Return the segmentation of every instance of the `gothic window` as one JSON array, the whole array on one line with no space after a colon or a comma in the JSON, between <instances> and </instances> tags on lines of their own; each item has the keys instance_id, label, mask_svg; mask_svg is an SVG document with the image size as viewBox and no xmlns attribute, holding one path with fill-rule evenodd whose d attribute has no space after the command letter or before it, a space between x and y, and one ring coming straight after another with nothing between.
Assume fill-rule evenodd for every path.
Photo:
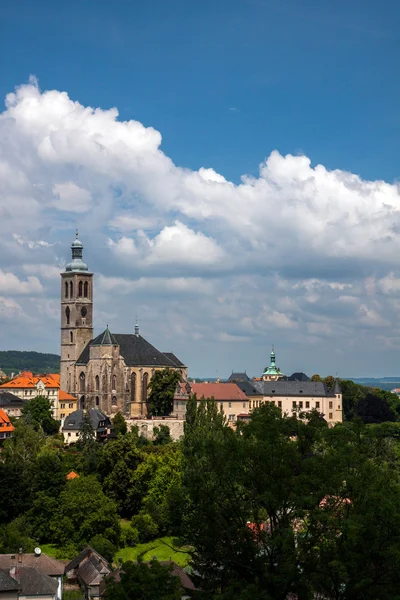
<instances>
[{"instance_id":1,"label":"gothic window","mask_svg":"<svg viewBox=\"0 0 400 600\"><path fill-rule=\"evenodd\" d=\"M70 323L70 310L68 306L67 305L65 312L66 320L66 324L69 325Z\"/></svg>"},{"instance_id":2,"label":"gothic window","mask_svg":"<svg viewBox=\"0 0 400 600\"><path fill-rule=\"evenodd\" d=\"M112 377L112 390L116 390L116 376L115 373Z\"/></svg>"},{"instance_id":3,"label":"gothic window","mask_svg":"<svg viewBox=\"0 0 400 600\"><path fill-rule=\"evenodd\" d=\"M133 372L131 375L131 402L135 402L136 396L136 373Z\"/></svg>"},{"instance_id":4,"label":"gothic window","mask_svg":"<svg viewBox=\"0 0 400 600\"><path fill-rule=\"evenodd\" d=\"M147 401L148 391L148 374L146 373L145 372L143 376L142 387L142 402L146 402Z\"/></svg>"},{"instance_id":5,"label":"gothic window","mask_svg":"<svg viewBox=\"0 0 400 600\"><path fill-rule=\"evenodd\" d=\"M100 379L98 375L96 375L95 380L95 389L98 393L100 386Z\"/></svg>"},{"instance_id":6,"label":"gothic window","mask_svg":"<svg viewBox=\"0 0 400 600\"><path fill-rule=\"evenodd\" d=\"M112 404L113 406L117 406L117 400L116 396L112 396Z\"/></svg>"},{"instance_id":7,"label":"gothic window","mask_svg":"<svg viewBox=\"0 0 400 600\"><path fill-rule=\"evenodd\" d=\"M82 306L81 312L82 318L85 318L87 314L87 310L85 306L83 308Z\"/></svg>"},{"instance_id":8,"label":"gothic window","mask_svg":"<svg viewBox=\"0 0 400 600\"><path fill-rule=\"evenodd\" d=\"M84 294L83 294L85 298L88 298L88 283L87 280L84 284L83 288L84 290Z\"/></svg>"},{"instance_id":9,"label":"gothic window","mask_svg":"<svg viewBox=\"0 0 400 600\"><path fill-rule=\"evenodd\" d=\"M80 387L80 392L85 392L85 375L82 371L79 377Z\"/></svg>"},{"instance_id":10,"label":"gothic window","mask_svg":"<svg viewBox=\"0 0 400 600\"><path fill-rule=\"evenodd\" d=\"M70 296L72 299L73 295L73 283L71 280L69 285L70 289Z\"/></svg>"},{"instance_id":11,"label":"gothic window","mask_svg":"<svg viewBox=\"0 0 400 600\"><path fill-rule=\"evenodd\" d=\"M97 395L95 401L96 407L98 407L100 403L99 399L99 395L98 397Z\"/></svg>"},{"instance_id":12,"label":"gothic window","mask_svg":"<svg viewBox=\"0 0 400 600\"><path fill-rule=\"evenodd\" d=\"M70 332L70 342L73 343L73 332Z\"/></svg>"},{"instance_id":13,"label":"gothic window","mask_svg":"<svg viewBox=\"0 0 400 600\"><path fill-rule=\"evenodd\" d=\"M80 407L83 411L85 408L85 396L81 396L80 401Z\"/></svg>"},{"instance_id":14,"label":"gothic window","mask_svg":"<svg viewBox=\"0 0 400 600\"><path fill-rule=\"evenodd\" d=\"M65 282L65 298L68 298L68 282Z\"/></svg>"},{"instance_id":15,"label":"gothic window","mask_svg":"<svg viewBox=\"0 0 400 600\"><path fill-rule=\"evenodd\" d=\"M79 281L78 290L78 297L82 297L83 293L83 282L81 281Z\"/></svg>"}]
</instances>

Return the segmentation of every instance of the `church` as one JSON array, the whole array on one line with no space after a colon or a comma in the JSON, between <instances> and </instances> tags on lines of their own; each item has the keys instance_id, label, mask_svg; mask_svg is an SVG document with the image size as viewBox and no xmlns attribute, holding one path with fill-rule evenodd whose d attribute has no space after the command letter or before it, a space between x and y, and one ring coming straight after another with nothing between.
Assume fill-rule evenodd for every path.
<instances>
[{"instance_id":1,"label":"church","mask_svg":"<svg viewBox=\"0 0 400 600\"><path fill-rule=\"evenodd\" d=\"M66 265L65 272L61 273L61 350L60 379L61 389L78 398L78 404L81 409L98 408L108 416L120 411L127 417L146 418L147 411L148 386L155 371L167 368L179 371L183 379L187 379L187 367L171 352L161 352L140 335L139 326L136 324L134 333L113 334L108 327L99 335L93 338L93 275L83 261L83 247L76 232L76 238L71 245L72 261Z\"/></svg>"}]
</instances>

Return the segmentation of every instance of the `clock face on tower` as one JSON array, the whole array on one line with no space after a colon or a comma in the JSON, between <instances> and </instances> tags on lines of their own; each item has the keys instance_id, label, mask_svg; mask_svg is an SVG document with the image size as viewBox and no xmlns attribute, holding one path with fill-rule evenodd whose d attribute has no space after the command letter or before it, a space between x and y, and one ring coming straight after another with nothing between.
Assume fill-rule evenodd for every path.
<instances>
[{"instance_id":1,"label":"clock face on tower","mask_svg":"<svg viewBox=\"0 0 400 600\"><path fill-rule=\"evenodd\" d=\"M81 315L83 318L86 317L87 313L87 311L86 307L82 307L81 311Z\"/></svg>"}]
</instances>

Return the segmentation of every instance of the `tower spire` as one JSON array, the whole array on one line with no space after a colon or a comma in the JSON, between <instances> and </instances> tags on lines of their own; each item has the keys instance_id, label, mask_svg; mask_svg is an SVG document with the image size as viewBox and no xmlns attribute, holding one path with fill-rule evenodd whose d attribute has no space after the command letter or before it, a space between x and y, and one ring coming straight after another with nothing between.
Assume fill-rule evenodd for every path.
<instances>
[{"instance_id":1,"label":"tower spire","mask_svg":"<svg viewBox=\"0 0 400 600\"><path fill-rule=\"evenodd\" d=\"M139 336L139 330L138 319L136 315L135 333L136 334L134 335Z\"/></svg>"}]
</instances>

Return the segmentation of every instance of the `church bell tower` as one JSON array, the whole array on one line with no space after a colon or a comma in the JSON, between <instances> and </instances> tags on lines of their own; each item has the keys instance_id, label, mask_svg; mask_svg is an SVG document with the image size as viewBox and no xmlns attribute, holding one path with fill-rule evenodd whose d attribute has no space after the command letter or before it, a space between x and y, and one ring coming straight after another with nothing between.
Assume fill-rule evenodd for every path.
<instances>
[{"instance_id":1,"label":"church bell tower","mask_svg":"<svg viewBox=\"0 0 400 600\"><path fill-rule=\"evenodd\" d=\"M88 266L82 261L83 251L83 245L78 239L78 230L71 246L72 254L72 261L66 265L65 272L61 273L61 348L60 385L61 389L72 394L76 392L78 383L75 379L76 375L75 363L86 346L93 337L93 273L88 272Z\"/></svg>"}]
</instances>

